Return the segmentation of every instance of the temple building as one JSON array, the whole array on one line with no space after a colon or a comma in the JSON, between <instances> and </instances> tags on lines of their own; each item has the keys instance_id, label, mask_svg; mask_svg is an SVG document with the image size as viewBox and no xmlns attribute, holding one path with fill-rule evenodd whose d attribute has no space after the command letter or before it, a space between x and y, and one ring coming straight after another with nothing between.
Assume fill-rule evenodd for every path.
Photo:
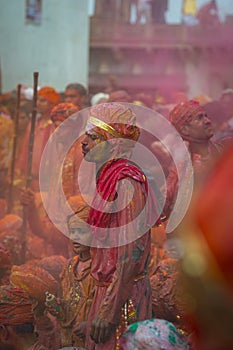
<instances>
[{"instance_id":1,"label":"temple building","mask_svg":"<svg viewBox=\"0 0 233 350\"><path fill-rule=\"evenodd\" d=\"M184 91L190 98L201 92L217 99L222 89L233 85L233 40L233 21L230 16L217 25L202 26L201 24L194 25L158 23L153 20L145 22L132 21L132 11L136 5L134 1L114 1L96 0L94 15L90 18L89 89L93 92L102 90L112 83L119 87L133 93L142 90L163 95L169 95L175 91Z\"/></svg>"}]
</instances>

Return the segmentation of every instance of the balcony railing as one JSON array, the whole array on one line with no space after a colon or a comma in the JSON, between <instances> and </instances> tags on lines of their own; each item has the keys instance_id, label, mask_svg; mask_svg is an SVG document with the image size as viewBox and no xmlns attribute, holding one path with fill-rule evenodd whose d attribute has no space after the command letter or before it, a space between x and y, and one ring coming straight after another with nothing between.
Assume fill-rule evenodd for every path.
<instances>
[{"instance_id":1,"label":"balcony railing","mask_svg":"<svg viewBox=\"0 0 233 350\"><path fill-rule=\"evenodd\" d=\"M107 19L100 19L92 17L90 21L90 44L91 48L149 48L183 48L193 47L206 48L229 47L233 50L233 23L225 24L221 24L217 27L205 28L198 26L189 27L184 25L165 25L143 24L134 24L122 23L115 21L111 21Z\"/></svg>"}]
</instances>

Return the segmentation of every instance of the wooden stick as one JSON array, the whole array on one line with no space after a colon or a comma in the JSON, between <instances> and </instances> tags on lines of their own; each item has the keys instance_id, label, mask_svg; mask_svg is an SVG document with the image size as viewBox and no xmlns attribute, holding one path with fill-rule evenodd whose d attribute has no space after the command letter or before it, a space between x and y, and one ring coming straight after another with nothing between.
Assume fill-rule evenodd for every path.
<instances>
[{"instance_id":1,"label":"wooden stick","mask_svg":"<svg viewBox=\"0 0 233 350\"><path fill-rule=\"evenodd\" d=\"M16 155L18 136L18 131L19 119L20 109L21 89L21 84L18 84L17 89L17 99L16 112L14 120L14 132L13 145L12 154L11 167L10 180L10 184L8 196L8 213L10 213L12 209L13 203L13 195L14 177L15 167Z\"/></svg>"},{"instance_id":2,"label":"wooden stick","mask_svg":"<svg viewBox=\"0 0 233 350\"><path fill-rule=\"evenodd\" d=\"M37 113L37 100L38 78L39 74L38 72L34 72L34 81L33 98L32 115L31 122L31 126L29 139L28 152L28 163L27 170L26 185L26 189L30 188L32 175L31 177L32 164L33 152L34 139L35 125ZM23 213L22 234L22 241L21 260L23 264L25 262L26 248L26 235L27 227L28 207L24 205L23 209Z\"/></svg>"}]
</instances>

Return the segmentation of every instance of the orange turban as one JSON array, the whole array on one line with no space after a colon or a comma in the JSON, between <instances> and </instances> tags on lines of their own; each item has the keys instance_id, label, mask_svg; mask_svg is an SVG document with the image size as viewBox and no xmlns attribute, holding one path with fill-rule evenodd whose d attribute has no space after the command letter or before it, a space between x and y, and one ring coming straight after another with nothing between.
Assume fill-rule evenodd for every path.
<instances>
[{"instance_id":1,"label":"orange turban","mask_svg":"<svg viewBox=\"0 0 233 350\"><path fill-rule=\"evenodd\" d=\"M118 103L105 103L95 105L91 108L88 123L92 125L92 127L96 127L98 133L102 135L106 140L113 138L122 138L129 139L133 141L137 141L140 135L140 129L136 125L136 117L134 112L126 105Z\"/></svg>"},{"instance_id":2,"label":"orange turban","mask_svg":"<svg viewBox=\"0 0 233 350\"><path fill-rule=\"evenodd\" d=\"M39 301L45 301L45 292L48 291L49 293L57 295L58 289L58 283L52 275L44 269L37 266L32 265L28 264L18 266L14 265L11 272L10 279L11 283L18 286L24 290L28 293L30 297L34 298Z\"/></svg>"},{"instance_id":3,"label":"orange turban","mask_svg":"<svg viewBox=\"0 0 233 350\"><path fill-rule=\"evenodd\" d=\"M7 325L21 325L27 323L34 323L34 317L32 309L32 305L29 297L27 293L23 290L17 287L9 285L0 287L0 324Z\"/></svg>"},{"instance_id":4,"label":"orange turban","mask_svg":"<svg viewBox=\"0 0 233 350\"><path fill-rule=\"evenodd\" d=\"M60 103L54 107L53 108L50 114L50 117L53 122L57 121L61 121L62 122L68 118L70 116L78 112L79 110L79 108L75 105L71 103L67 103L63 102L65 103Z\"/></svg>"},{"instance_id":5,"label":"orange turban","mask_svg":"<svg viewBox=\"0 0 233 350\"><path fill-rule=\"evenodd\" d=\"M46 257L39 261L37 266L45 270L49 273L58 281L61 273L62 272L64 267L67 263L67 259L64 257L60 255L54 255L52 256Z\"/></svg>"},{"instance_id":6,"label":"orange turban","mask_svg":"<svg viewBox=\"0 0 233 350\"><path fill-rule=\"evenodd\" d=\"M74 212L78 212L82 209L87 208L87 210L90 209L88 205L87 200L90 204L91 200L91 197L87 196L89 197L84 197L80 194L79 194L69 197L68 202L70 206L73 211ZM85 216L81 218L84 220L86 220L88 216L88 214L86 218L86 214L83 215Z\"/></svg>"},{"instance_id":7,"label":"orange turban","mask_svg":"<svg viewBox=\"0 0 233 350\"><path fill-rule=\"evenodd\" d=\"M52 87L48 86L43 86L45 87L40 88L38 92L38 97L42 97L48 100L51 104L55 105L61 102L61 97L59 93Z\"/></svg>"},{"instance_id":8,"label":"orange turban","mask_svg":"<svg viewBox=\"0 0 233 350\"><path fill-rule=\"evenodd\" d=\"M171 112L170 113L169 118L170 122L174 125L176 129L180 132L182 126L189 122L198 115L203 113L206 114L203 108L199 103L199 102L193 100L189 100L189 101L182 102L175 106Z\"/></svg>"},{"instance_id":9,"label":"orange turban","mask_svg":"<svg viewBox=\"0 0 233 350\"><path fill-rule=\"evenodd\" d=\"M74 224L77 221L80 226L83 223L85 227L85 225L83 222L87 222L88 216L89 216L90 206L86 203L81 194L77 194L79 195L71 196L68 200L69 204L75 214L70 214L72 215L68 216L67 221L68 225ZM86 199L90 201L92 199L90 198Z\"/></svg>"}]
</instances>

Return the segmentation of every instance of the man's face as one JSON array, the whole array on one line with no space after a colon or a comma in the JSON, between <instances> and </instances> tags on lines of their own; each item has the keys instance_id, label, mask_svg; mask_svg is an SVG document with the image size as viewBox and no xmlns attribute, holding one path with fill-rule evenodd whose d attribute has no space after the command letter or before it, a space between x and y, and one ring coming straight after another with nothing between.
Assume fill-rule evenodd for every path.
<instances>
[{"instance_id":1,"label":"man's face","mask_svg":"<svg viewBox=\"0 0 233 350\"><path fill-rule=\"evenodd\" d=\"M207 116L206 114L201 112L201 113L194 117L192 117L191 121L186 124L184 128L187 132L187 136L194 140L201 140L199 141L209 140L213 135L214 134L212 124L210 120Z\"/></svg>"},{"instance_id":2,"label":"man's face","mask_svg":"<svg viewBox=\"0 0 233 350\"><path fill-rule=\"evenodd\" d=\"M20 111L19 115L19 119L18 130L21 132L25 131L29 122L29 118L26 112L22 111Z\"/></svg>"},{"instance_id":3,"label":"man's face","mask_svg":"<svg viewBox=\"0 0 233 350\"><path fill-rule=\"evenodd\" d=\"M52 104L45 98L41 96L39 96L37 102L37 108L38 114L39 112L42 116L44 115L48 115L50 113L52 106Z\"/></svg>"},{"instance_id":4,"label":"man's face","mask_svg":"<svg viewBox=\"0 0 233 350\"><path fill-rule=\"evenodd\" d=\"M86 161L98 163L100 164L105 162L111 157L111 153L112 149L111 144L103 138L100 134L96 132L93 129L86 132L84 137L82 141L82 152Z\"/></svg>"},{"instance_id":5,"label":"man's face","mask_svg":"<svg viewBox=\"0 0 233 350\"><path fill-rule=\"evenodd\" d=\"M85 97L80 95L79 92L74 89L66 89L65 92L65 102L70 103L72 103L77 106L82 107L83 103L84 103Z\"/></svg>"}]
</instances>

